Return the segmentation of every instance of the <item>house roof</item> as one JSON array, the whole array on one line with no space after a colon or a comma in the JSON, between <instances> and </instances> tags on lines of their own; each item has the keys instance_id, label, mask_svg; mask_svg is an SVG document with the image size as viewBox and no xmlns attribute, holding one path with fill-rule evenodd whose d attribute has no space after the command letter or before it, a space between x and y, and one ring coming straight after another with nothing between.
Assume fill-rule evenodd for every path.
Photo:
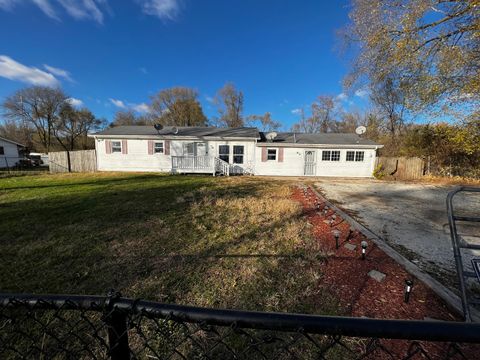
<instances>
[{"instance_id":1,"label":"house roof","mask_svg":"<svg viewBox=\"0 0 480 360\"><path fill-rule=\"evenodd\" d=\"M97 133L93 134L95 136L148 136L168 136L191 137L215 137L238 138L248 138L259 139L260 135L257 128L248 127L230 128L202 127L177 127L178 131L176 134L172 126L167 126L158 131L152 126L117 126L115 127L109 128Z\"/></svg>"},{"instance_id":2,"label":"house roof","mask_svg":"<svg viewBox=\"0 0 480 360\"><path fill-rule=\"evenodd\" d=\"M321 133L311 134L287 132L279 132L271 143L280 144L304 144L313 145L317 144L326 145L366 145L381 146L381 145L371 140L361 137L354 133ZM265 136L265 133L261 133L261 142L268 142Z\"/></svg>"},{"instance_id":3,"label":"house roof","mask_svg":"<svg viewBox=\"0 0 480 360\"><path fill-rule=\"evenodd\" d=\"M279 132L273 141L267 141L265 132L259 132L257 128L251 127L227 128L205 127L178 127L176 134L172 126L167 126L158 131L152 126L136 125L134 126L118 126L109 128L91 135L111 137L116 136L120 137L125 136L147 136L184 137L240 138L250 138L259 140L259 144L268 143L291 145L297 144L310 145L349 145L382 146L371 140L366 139L353 133L323 133L311 134L287 132Z\"/></svg>"},{"instance_id":4,"label":"house roof","mask_svg":"<svg viewBox=\"0 0 480 360\"><path fill-rule=\"evenodd\" d=\"M0 137L0 141L1 140L17 145L22 147L26 147L25 145L12 140L6 138Z\"/></svg>"}]
</instances>

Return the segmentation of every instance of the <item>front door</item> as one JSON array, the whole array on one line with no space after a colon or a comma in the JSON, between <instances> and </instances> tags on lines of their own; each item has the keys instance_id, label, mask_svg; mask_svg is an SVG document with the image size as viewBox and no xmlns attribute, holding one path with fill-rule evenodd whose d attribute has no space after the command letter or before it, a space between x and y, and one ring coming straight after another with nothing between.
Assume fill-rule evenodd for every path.
<instances>
[{"instance_id":1,"label":"front door","mask_svg":"<svg viewBox=\"0 0 480 360\"><path fill-rule=\"evenodd\" d=\"M309 176L314 176L316 172L315 154L315 150L306 150L305 153L304 160L305 158L304 171L304 175Z\"/></svg>"}]
</instances>

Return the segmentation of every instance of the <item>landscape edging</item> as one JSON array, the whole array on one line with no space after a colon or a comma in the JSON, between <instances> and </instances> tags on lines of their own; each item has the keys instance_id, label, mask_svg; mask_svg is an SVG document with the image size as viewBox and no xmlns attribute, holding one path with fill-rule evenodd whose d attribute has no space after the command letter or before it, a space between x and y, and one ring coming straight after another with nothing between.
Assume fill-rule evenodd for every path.
<instances>
[{"instance_id":1,"label":"landscape edging","mask_svg":"<svg viewBox=\"0 0 480 360\"><path fill-rule=\"evenodd\" d=\"M340 215L343 219L349 223L352 228L361 232L370 239L383 251L406 269L408 272L416 277L430 288L454 310L463 316L463 311L461 301L461 299L450 290L438 281L428 274L424 272L417 266L402 255L385 242L382 238L357 221L351 216L339 208L319 193L315 187L311 185L306 185L323 201L332 209ZM480 312L472 308L471 309L472 317L476 322L480 322Z\"/></svg>"}]
</instances>

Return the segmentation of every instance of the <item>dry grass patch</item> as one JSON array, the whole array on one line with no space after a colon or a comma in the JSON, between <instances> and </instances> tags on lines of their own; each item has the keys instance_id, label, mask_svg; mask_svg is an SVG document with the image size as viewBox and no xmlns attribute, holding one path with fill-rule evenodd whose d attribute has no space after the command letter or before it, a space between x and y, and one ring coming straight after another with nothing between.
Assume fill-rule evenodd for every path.
<instances>
[{"instance_id":1,"label":"dry grass patch","mask_svg":"<svg viewBox=\"0 0 480 360\"><path fill-rule=\"evenodd\" d=\"M320 291L321 273L321 255L316 251L314 242L299 205L290 198L291 188L287 182L244 177L218 178L194 176L164 176L153 174L118 174L66 175L1 179L0 217L5 220L0 224L0 279L4 291L105 294L111 288L121 291L124 296L139 297L174 303L243 309L321 313L333 313L336 301L330 295Z\"/></svg>"}]
</instances>

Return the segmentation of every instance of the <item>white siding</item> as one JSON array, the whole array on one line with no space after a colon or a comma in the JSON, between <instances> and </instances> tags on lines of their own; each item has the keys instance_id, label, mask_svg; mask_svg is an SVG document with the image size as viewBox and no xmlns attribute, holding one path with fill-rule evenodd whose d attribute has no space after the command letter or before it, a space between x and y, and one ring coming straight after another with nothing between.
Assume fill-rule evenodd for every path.
<instances>
[{"instance_id":1,"label":"white siding","mask_svg":"<svg viewBox=\"0 0 480 360\"><path fill-rule=\"evenodd\" d=\"M148 143L149 139L127 139L128 154L116 153L107 154L106 151L105 139L99 139L97 138L95 142L97 154L97 166L99 171L146 171L167 172L171 171L171 156L183 156L183 144L193 142L207 142L208 155L217 157L219 145L230 145L230 163L233 164L233 145L244 145L244 165L236 165L244 168L253 169L256 149L254 141L220 141L184 140L170 140L170 155L158 154L148 155ZM110 141L122 141L122 138L109 138ZM150 139L156 141L163 141L165 140Z\"/></svg>"},{"instance_id":2,"label":"white siding","mask_svg":"<svg viewBox=\"0 0 480 360\"><path fill-rule=\"evenodd\" d=\"M15 144L0 139L0 147L3 147L4 151L4 155L0 155L0 168L6 168L8 164L8 166L14 166L21 158L19 155L18 150L18 146Z\"/></svg>"},{"instance_id":3,"label":"white siding","mask_svg":"<svg viewBox=\"0 0 480 360\"><path fill-rule=\"evenodd\" d=\"M371 177L374 169L376 151L373 149L355 149L321 148L298 148L284 147L284 162L279 162L278 160L262 162L262 148L257 146L256 157L256 170L255 174L259 175L282 176L304 176L304 165L305 151L315 151L315 176L357 177ZM322 161L322 150L340 150L340 161ZM364 161L360 162L350 161L346 161L346 151L364 151ZM270 147L275 149L275 146Z\"/></svg>"}]
</instances>

